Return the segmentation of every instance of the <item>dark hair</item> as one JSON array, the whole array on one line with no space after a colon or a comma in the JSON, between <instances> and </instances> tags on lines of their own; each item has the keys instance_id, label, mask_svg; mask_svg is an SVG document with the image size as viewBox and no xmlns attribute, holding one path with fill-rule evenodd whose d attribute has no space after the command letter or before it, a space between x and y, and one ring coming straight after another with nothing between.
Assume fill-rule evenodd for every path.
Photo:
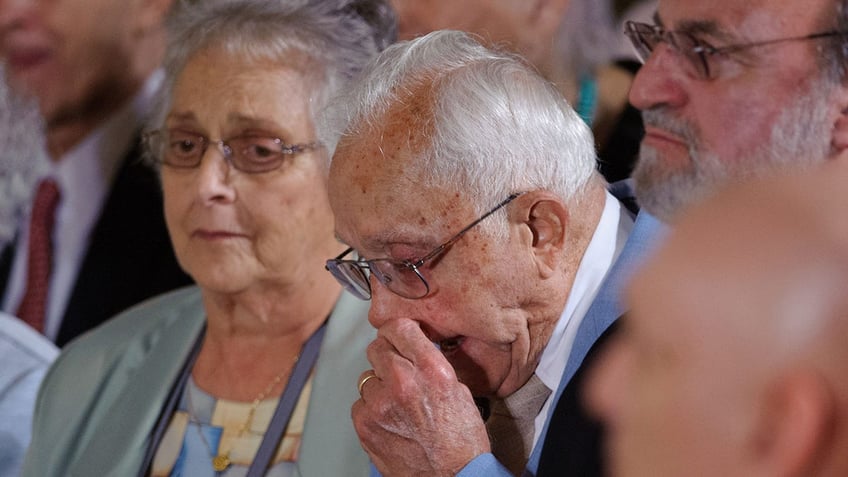
<instances>
[{"instance_id":1,"label":"dark hair","mask_svg":"<svg viewBox=\"0 0 848 477\"><path fill-rule=\"evenodd\" d=\"M848 68L848 0L836 0L833 5L836 11L827 8L823 15L823 29L845 32L841 35L837 35L822 41L821 53L818 57L819 65L824 76L836 84L843 84L846 80L846 68Z\"/></svg>"}]
</instances>

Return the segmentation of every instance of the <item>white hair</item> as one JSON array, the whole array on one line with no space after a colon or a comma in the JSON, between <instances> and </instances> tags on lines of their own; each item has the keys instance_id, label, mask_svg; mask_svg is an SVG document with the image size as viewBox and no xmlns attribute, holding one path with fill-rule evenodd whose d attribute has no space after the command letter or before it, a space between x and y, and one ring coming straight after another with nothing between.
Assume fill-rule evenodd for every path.
<instances>
[{"instance_id":1,"label":"white hair","mask_svg":"<svg viewBox=\"0 0 848 477\"><path fill-rule=\"evenodd\" d=\"M2 63L0 66L0 249L13 239L22 215L28 213L33 193L36 189L36 181L48 167L49 161L46 151L44 125L35 100L21 97L10 90L5 80Z\"/></svg>"},{"instance_id":2,"label":"white hair","mask_svg":"<svg viewBox=\"0 0 848 477\"><path fill-rule=\"evenodd\" d=\"M169 42L164 61L166 77L149 124L149 129L161 129L170 106L175 81L191 58L200 51L211 48L218 49L248 62L269 61L299 70L307 77L312 89L311 101L313 120L331 97L362 69L365 64L396 38L396 19L386 0L220 0L188 1L180 0L168 19ZM320 122L316 121L318 137L331 155L338 137L320 128Z\"/></svg>"},{"instance_id":3,"label":"white hair","mask_svg":"<svg viewBox=\"0 0 848 477\"><path fill-rule=\"evenodd\" d=\"M479 212L489 208L510 193L529 190L548 190L560 196L566 203L576 204L589 181L595 178L595 151L591 132L555 88L514 55L485 48L464 33L453 31L437 31L411 41L398 43L381 54L358 81L333 104L334 114L328 116L336 129L349 136L372 133L390 109L404 104L413 98L427 102L424 110L411 113L413 124L409 127L421 146L411 152L417 156L406 173L426 186L462 192L471 198Z\"/></svg>"}]
</instances>

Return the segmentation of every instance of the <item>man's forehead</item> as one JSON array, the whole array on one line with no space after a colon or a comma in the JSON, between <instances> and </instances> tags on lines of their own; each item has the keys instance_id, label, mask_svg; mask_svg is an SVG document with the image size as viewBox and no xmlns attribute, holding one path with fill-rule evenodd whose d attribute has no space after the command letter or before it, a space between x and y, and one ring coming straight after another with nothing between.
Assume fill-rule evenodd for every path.
<instances>
[{"instance_id":1,"label":"man's forehead","mask_svg":"<svg viewBox=\"0 0 848 477\"><path fill-rule=\"evenodd\" d=\"M385 143L378 131L376 134L366 133L344 138L337 146L330 169L329 183L331 200L346 201L352 199L372 204L384 201L393 201L401 199L404 194L412 194L417 188L418 183L410 165L413 153L408 148L401 145Z\"/></svg>"},{"instance_id":2,"label":"man's forehead","mask_svg":"<svg viewBox=\"0 0 848 477\"><path fill-rule=\"evenodd\" d=\"M752 41L808 34L816 29L827 8L833 7L833 0L754 0L743 2L732 0L717 0L710 2L694 0L660 0L655 18L657 22L668 29L710 36L731 41L748 40Z\"/></svg>"},{"instance_id":3,"label":"man's forehead","mask_svg":"<svg viewBox=\"0 0 848 477\"><path fill-rule=\"evenodd\" d=\"M444 241L449 234L454 233L455 223L445 212L445 202L436 196L423 194L410 194L404 195L390 192L385 194L371 194L370 197L362 196L357 200L344 200L338 205L333 205L336 216L336 234L338 239L370 258L378 258L387 254L390 249L427 250Z\"/></svg>"},{"instance_id":4,"label":"man's forehead","mask_svg":"<svg viewBox=\"0 0 848 477\"><path fill-rule=\"evenodd\" d=\"M356 180L369 183L380 180L388 182L401 181L414 169L415 164L431 145L432 130L430 121L425 118L426 114L417 103L409 104L400 101L371 120L367 121L361 119L350 127L348 131L341 139L336 149L331 170L331 178L334 170L341 171L346 175L353 173Z\"/></svg>"}]
</instances>

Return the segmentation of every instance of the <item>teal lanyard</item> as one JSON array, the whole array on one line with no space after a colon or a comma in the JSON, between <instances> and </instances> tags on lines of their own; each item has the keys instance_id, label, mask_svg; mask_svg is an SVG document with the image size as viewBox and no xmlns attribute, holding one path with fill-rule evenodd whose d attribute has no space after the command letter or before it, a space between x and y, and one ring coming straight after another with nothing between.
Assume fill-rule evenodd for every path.
<instances>
[{"instance_id":1,"label":"teal lanyard","mask_svg":"<svg viewBox=\"0 0 848 477\"><path fill-rule=\"evenodd\" d=\"M582 74L579 83L578 95L576 105L576 111L581 118L587 125L592 126L593 122L595 118L597 101L597 83L591 75L587 74Z\"/></svg>"}]
</instances>

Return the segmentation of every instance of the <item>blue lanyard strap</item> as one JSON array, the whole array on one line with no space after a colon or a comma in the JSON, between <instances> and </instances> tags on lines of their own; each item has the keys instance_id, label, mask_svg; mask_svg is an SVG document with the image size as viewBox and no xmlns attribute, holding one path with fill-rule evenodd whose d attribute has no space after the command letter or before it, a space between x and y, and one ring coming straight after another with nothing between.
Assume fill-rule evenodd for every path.
<instances>
[{"instance_id":1,"label":"blue lanyard strap","mask_svg":"<svg viewBox=\"0 0 848 477\"><path fill-rule=\"evenodd\" d=\"M326 321L308 340L303 348L293 371L286 385L285 390L279 401L259 448L247 473L247 477L260 477L265 474L269 464L274 455L287 427L296 404L314 365L317 360L321 343L326 330Z\"/></svg>"},{"instance_id":2,"label":"blue lanyard strap","mask_svg":"<svg viewBox=\"0 0 848 477\"><path fill-rule=\"evenodd\" d=\"M247 477L258 477L264 475L285 432L297 402L316 362L327 325L326 320L306 342L291 374L255 456L247 472ZM137 477L147 476L155 454L179 402L179 398L183 393L202 344L206 329L205 325L199 334L164 406L151 435L150 441Z\"/></svg>"}]
</instances>

